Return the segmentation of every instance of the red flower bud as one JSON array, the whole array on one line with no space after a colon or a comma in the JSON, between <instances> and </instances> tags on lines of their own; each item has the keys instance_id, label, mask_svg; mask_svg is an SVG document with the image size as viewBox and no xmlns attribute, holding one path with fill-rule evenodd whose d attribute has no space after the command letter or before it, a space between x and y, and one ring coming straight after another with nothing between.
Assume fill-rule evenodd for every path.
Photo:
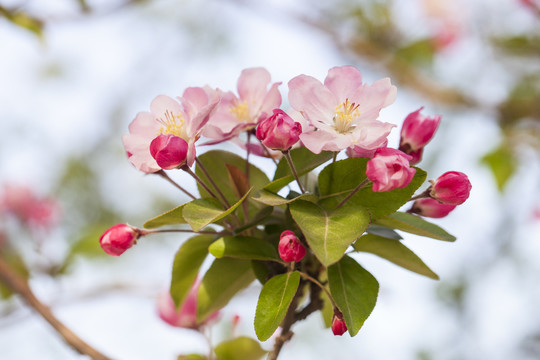
<instances>
[{"instance_id":1,"label":"red flower bud","mask_svg":"<svg viewBox=\"0 0 540 360\"><path fill-rule=\"evenodd\" d=\"M288 115L280 109L273 109L273 115L259 123L256 132L256 137L267 147L274 150L287 151L299 140L299 136L302 132L302 127L300 123L296 122Z\"/></svg>"},{"instance_id":2,"label":"red flower bud","mask_svg":"<svg viewBox=\"0 0 540 360\"><path fill-rule=\"evenodd\" d=\"M430 196L442 203L452 205L459 205L466 201L469 196L472 186L468 178L464 173L453 171L447 172L434 181L430 192Z\"/></svg>"},{"instance_id":3,"label":"red flower bud","mask_svg":"<svg viewBox=\"0 0 540 360\"><path fill-rule=\"evenodd\" d=\"M400 150L409 155L414 156L410 163L415 164L421 160L423 149L433 137L441 120L441 116L437 115L430 117L425 116L420 113L422 111L423 107L412 113L405 118L401 131L401 136L399 150Z\"/></svg>"},{"instance_id":4,"label":"red flower bud","mask_svg":"<svg viewBox=\"0 0 540 360\"><path fill-rule=\"evenodd\" d=\"M413 203L412 208L408 211L422 216L434 218L441 218L447 216L457 205L452 205L440 203L439 201L431 198L423 198L417 200Z\"/></svg>"},{"instance_id":5,"label":"red flower bud","mask_svg":"<svg viewBox=\"0 0 540 360\"><path fill-rule=\"evenodd\" d=\"M106 253L112 256L119 256L135 244L137 240L141 235L140 230L127 224L117 224L110 228L100 237L99 241L102 248Z\"/></svg>"},{"instance_id":6,"label":"red flower bud","mask_svg":"<svg viewBox=\"0 0 540 360\"><path fill-rule=\"evenodd\" d=\"M334 314L331 327L333 334L337 336L341 336L348 330L344 320L340 318Z\"/></svg>"},{"instance_id":7,"label":"red flower bud","mask_svg":"<svg viewBox=\"0 0 540 360\"><path fill-rule=\"evenodd\" d=\"M286 230L281 234L279 243L278 248L281 259L286 262L298 261L302 260L306 253L306 250L296 235L292 231Z\"/></svg>"},{"instance_id":8,"label":"red flower bud","mask_svg":"<svg viewBox=\"0 0 540 360\"><path fill-rule=\"evenodd\" d=\"M177 168L185 164L188 151L188 143L183 139L177 136L169 134L169 135L160 134L150 143L150 153L160 167L166 170Z\"/></svg>"},{"instance_id":9,"label":"red flower bud","mask_svg":"<svg viewBox=\"0 0 540 360\"><path fill-rule=\"evenodd\" d=\"M390 148L380 148L376 150L373 158L367 162L366 173L367 177L373 182L373 192L380 192L389 191L398 188L404 188L410 183L416 173L416 169L410 167L409 162L412 157L398 150Z\"/></svg>"}]
</instances>

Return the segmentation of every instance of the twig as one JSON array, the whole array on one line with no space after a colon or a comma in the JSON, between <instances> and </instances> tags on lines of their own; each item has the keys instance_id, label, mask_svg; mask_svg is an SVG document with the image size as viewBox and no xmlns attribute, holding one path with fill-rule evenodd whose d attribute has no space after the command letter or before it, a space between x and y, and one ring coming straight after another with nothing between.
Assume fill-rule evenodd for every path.
<instances>
[{"instance_id":1,"label":"twig","mask_svg":"<svg viewBox=\"0 0 540 360\"><path fill-rule=\"evenodd\" d=\"M163 178L183 192L187 195L193 199L196 199L196 197L190 193L173 180L166 174L164 170L162 170L155 173L153 173L160 176Z\"/></svg>"},{"instance_id":2,"label":"twig","mask_svg":"<svg viewBox=\"0 0 540 360\"><path fill-rule=\"evenodd\" d=\"M283 153L287 161L296 180L303 195L305 193L304 189L300 181L295 168L294 164L290 155L289 151L283 151Z\"/></svg>"},{"instance_id":3,"label":"twig","mask_svg":"<svg viewBox=\"0 0 540 360\"><path fill-rule=\"evenodd\" d=\"M70 346L80 354L89 356L94 360L113 360L85 342L66 326L56 318L49 308L40 301L34 294L25 280L19 275L0 257L0 281L10 289L21 296L25 302L40 314L62 337Z\"/></svg>"},{"instance_id":4,"label":"twig","mask_svg":"<svg viewBox=\"0 0 540 360\"><path fill-rule=\"evenodd\" d=\"M226 198L211 176L202 163L197 157L195 160L198 166L203 172L214 188L217 191L227 208L230 208L230 205Z\"/></svg>"}]
</instances>

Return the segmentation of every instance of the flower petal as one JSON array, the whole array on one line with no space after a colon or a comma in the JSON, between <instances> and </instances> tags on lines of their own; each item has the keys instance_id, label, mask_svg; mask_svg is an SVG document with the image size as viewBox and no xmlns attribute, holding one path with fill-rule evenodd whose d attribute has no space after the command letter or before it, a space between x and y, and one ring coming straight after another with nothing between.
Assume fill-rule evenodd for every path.
<instances>
[{"instance_id":1,"label":"flower petal","mask_svg":"<svg viewBox=\"0 0 540 360\"><path fill-rule=\"evenodd\" d=\"M338 104L338 100L336 96L318 80L310 76L304 75L299 75L289 81L289 101L292 107L296 110L302 112L305 117L316 127L319 122L331 125L333 116L335 109Z\"/></svg>"},{"instance_id":2,"label":"flower petal","mask_svg":"<svg viewBox=\"0 0 540 360\"><path fill-rule=\"evenodd\" d=\"M331 92L335 94L339 102L343 102L358 88L362 85L362 76L359 70L352 66L343 66L330 69L326 78L324 84Z\"/></svg>"},{"instance_id":3,"label":"flower petal","mask_svg":"<svg viewBox=\"0 0 540 360\"><path fill-rule=\"evenodd\" d=\"M237 83L238 92L240 99L249 103L254 100L258 103L261 103L267 91L267 87L271 80L270 73L265 69L261 67L256 68L243 69Z\"/></svg>"}]
</instances>

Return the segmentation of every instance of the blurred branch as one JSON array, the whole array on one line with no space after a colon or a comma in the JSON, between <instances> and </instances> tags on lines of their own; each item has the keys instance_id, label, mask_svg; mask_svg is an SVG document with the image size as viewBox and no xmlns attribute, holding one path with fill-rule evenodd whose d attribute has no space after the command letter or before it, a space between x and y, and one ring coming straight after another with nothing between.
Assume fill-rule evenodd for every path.
<instances>
[{"instance_id":1,"label":"blurred branch","mask_svg":"<svg viewBox=\"0 0 540 360\"><path fill-rule=\"evenodd\" d=\"M10 268L10 266L0 256L0 281L13 291L18 294L24 299L26 303L39 313L62 337L68 344L80 354L89 356L95 360L110 360L112 359L104 355L81 339L72 331L55 317L51 310L36 297L27 283L23 278Z\"/></svg>"}]
</instances>

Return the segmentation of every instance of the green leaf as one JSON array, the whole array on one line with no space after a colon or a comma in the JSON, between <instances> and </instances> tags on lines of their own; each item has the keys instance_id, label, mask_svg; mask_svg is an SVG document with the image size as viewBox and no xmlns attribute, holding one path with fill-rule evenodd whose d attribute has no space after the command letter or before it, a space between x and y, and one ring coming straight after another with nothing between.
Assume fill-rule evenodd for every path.
<instances>
[{"instance_id":1,"label":"green leaf","mask_svg":"<svg viewBox=\"0 0 540 360\"><path fill-rule=\"evenodd\" d=\"M211 244L208 250L213 255L218 258L226 257L230 257L246 259L263 260L275 260L279 258L275 249L274 246L267 241L260 238L241 236L235 237L231 236L220 238L220 239Z\"/></svg>"},{"instance_id":2,"label":"green leaf","mask_svg":"<svg viewBox=\"0 0 540 360\"><path fill-rule=\"evenodd\" d=\"M400 234L395 231L394 230L384 226L375 224L370 224L367 229L366 232L372 234L396 240L402 240L403 238Z\"/></svg>"},{"instance_id":3,"label":"green leaf","mask_svg":"<svg viewBox=\"0 0 540 360\"><path fill-rule=\"evenodd\" d=\"M237 184L232 183L229 174L230 165L242 170L246 169L246 159L230 152L219 150L212 150L200 155L198 158L222 192L230 204L236 203L239 197L236 195ZM249 186L254 189L251 191L256 191L264 187L270 181L263 171L253 165L250 165L249 176ZM263 205L257 202L250 201L249 216L252 217ZM196 174L204 180L214 192L214 190L198 164L195 170ZM198 187L201 197L208 198L211 197L198 183ZM240 217L244 216L239 214Z\"/></svg>"},{"instance_id":4,"label":"green leaf","mask_svg":"<svg viewBox=\"0 0 540 360\"><path fill-rule=\"evenodd\" d=\"M170 293L177 307L182 304L197 276L198 272L208 253L208 248L215 238L213 235L199 235L189 239L180 247L175 256L172 271L172 275L170 287Z\"/></svg>"},{"instance_id":5,"label":"green leaf","mask_svg":"<svg viewBox=\"0 0 540 360\"><path fill-rule=\"evenodd\" d=\"M428 277L437 280L439 279L438 275L433 272L418 256L398 240L383 237L371 234L367 234L358 239L353 246L358 251L372 253L408 270Z\"/></svg>"},{"instance_id":6,"label":"green leaf","mask_svg":"<svg viewBox=\"0 0 540 360\"><path fill-rule=\"evenodd\" d=\"M405 61L405 62L417 65L429 65L433 62L434 50L433 39L422 39L417 41L410 43L405 46L401 48L397 49L394 55L401 60Z\"/></svg>"},{"instance_id":7,"label":"green leaf","mask_svg":"<svg viewBox=\"0 0 540 360\"><path fill-rule=\"evenodd\" d=\"M517 160L512 149L508 146L501 144L498 148L487 154L481 159L481 162L489 167L496 181L497 187L500 192L502 192L509 179L510 179L517 169Z\"/></svg>"},{"instance_id":8,"label":"green leaf","mask_svg":"<svg viewBox=\"0 0 540 360\"><path fill-rule=\"evenodd\" d=\"M235 228L233 234L235 235L240 234L244 231L260 224L269 217L270 217L273 212L273 207L264 207L257 212L250 220L248 223L239 227Z\"/></svg>"},{"instance_id":9,"label":"green leaf","mask_svg":"<svg viewBox=\"0 0 540 360\"><path fill-rule=\"evenodd\" d=\"M363 207L353 204L347 204L336 210L329 211L316 204L303 200L299 200L289 205L290 211L293 218L300 228L305 236L309 246L323 265L328 266L339 260L350 245L363 234L369 224L369 215Z\"/></svg>"},{"instance_id":10,"label":"green leaf","mask_svg":"<svg viewBox=\"0 0 540 360\"><path fill-rule=\"evenodd\" d=\"M208 357L204 355L198 354L189 354L185 355L179 355L177 358L177 360L208 360Z\"/></svg>"},{"instance_id":11,"label":"green leaf","mask_svg":"<svg viewBox=\"0 0 540 360\"><path fill-rule=\"evenodd\" d=\"M377 219L376 223L380 225L418 235L451 242L457 239L453 236L440 227L423 219L421 217L406 213L401 212L397 212L384 218Z\"/></svg>"},{"instance_id":12,"label":"green leaf","mask_svg":"<svg viewBox=\"0 0 540 360\"><path fill-rule=\"evenodd\" d=\"M366 179L366 164L369 159L359 158L350 158L333 163L324 168L319 175L319 184L321 196L321 204L328 208L334 207L354 189ZM372 192L372 186L368 186L361 189L352 197L347 202L364 206L370 213L373 220L390 214L396 211L410 199L418 187L422 185L426 177L426 172L416 167L416 173L410 184L406 187L385 192Z\"/></svg>"},{"instance_id":13,"label":"green leaf","mask_svg":"<svg viewBox=\"0 0 540 360\"><path fill-rule=\"evenodd\" d=\"M322 152L319 154L315 154L306 148L302 147L290 151L290 155L295 166L298 176L301 176L309 172L329 160L333 157L333 152ZM278 165L272 182L264 187L267 190L275 193L295 179L291 171L288 163L286 159L282 158Z\"/></svg>"},{"instance_id":14,"label":"green leaf","mask_svg":"<svg viewBox=\"0 0 540 360\"><path fill-rule=\"evenodd\" d=\"M259 340L264 341L268 339L273 334L280 324L285 316L292 300L298 288L300 280L300 276L299 272L295 271L296 272L281 274L273 277L265 283L262 289L258 300L255 317L255 331Z\"/></svg>"},{"instance_id":15,"label":"green leaf","mask_svg":"<svg viewBox=\"0 0 540 360\"><path fill-rule=\"evenodd\" d=\"M213 198L209 199L196 199L186 204L183 210L182 214L185 220L187 221L194 231L199 231L208 225L216 222L224 218L233 212L246 198L249 194L249 190L243 197L228 209L224 210L222 206L218 200Z\"/></svg>"},{"instance_id":16,"label":"green leaf","mask_svg":"<svg viewBox=\"0 0 540 360\"><path fill-rule=\"evenodd\" d=\"M328 268L328 276L330 291L335 301L343 315L350 335L355 336L371 313L376 304L379 287L377 280L366 270L353 259L346 255L337 263Z\"/></svg>"},{"instance_id":17,"label":"green leaf","mask_svg":"<svg viewBox=\"0 0 540 360\"><path fill-rule=\"evenodd\" d=\"M254 279L254 275L251 268L251 262L248 260L229 258L223 258L219 259L215 259L203 278L198 292L197 319L200 323L207 317L227 304L232 298L238 292L249 285Z\"/></svg>"},{"instance_id":18,"label":"green leaf","mask_svg":"<svg viewBox=\"0 0 540 360\"><path fill-rule=\"evenodd\" d=\"M214 350L218 360L258 360L268 352L262 349L259 342L247 336L242 336L237 338L223 342L217 345Z\"/></svg>"},{"instance_id":19,"label":"green leaf","mask_svg":"<svg viewBox=\"0 0 540 360\"><path fill-rule=\"evenodd\" d=\"M273 206L278 206L291 203L297 200L303 199L310 201L317 201L317 196L313 194L305 193L291 199L284 198L276 194L266 190L262 190L255 196L251 198L266 205Z\"/></svg>"},{"instance_id":20,"label":"green leaf","mask_svg":"<svg viewBox=\"0 0 540 360\"><path fill-rule=\"evenodd\" d=\"M187 222L183 219L182 213L184 208L187 203L186 203L168 211L164 213L145 222L143 226L148 229L152 229L160 227L167 225L186 224Z\"/></svg>"}]
</instances>

